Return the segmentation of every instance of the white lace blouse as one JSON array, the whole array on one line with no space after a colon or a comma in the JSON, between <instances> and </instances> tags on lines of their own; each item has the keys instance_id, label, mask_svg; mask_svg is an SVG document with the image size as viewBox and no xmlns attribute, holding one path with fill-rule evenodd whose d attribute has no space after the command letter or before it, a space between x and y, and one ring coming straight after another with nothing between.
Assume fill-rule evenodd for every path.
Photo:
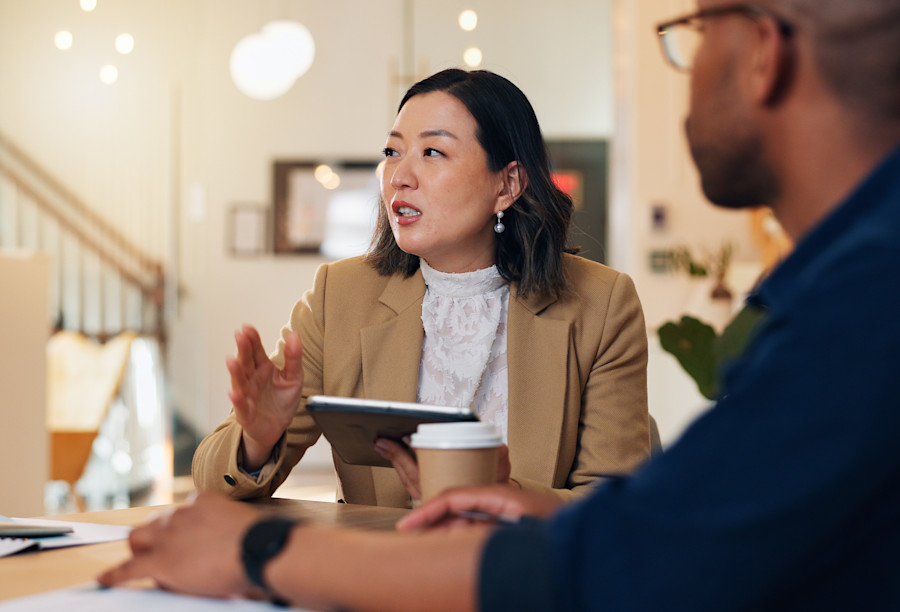
<instances>
[{"instance_id":1,"label":"white lace blouse","mask_svg":"<svg viewBox=\"0 0 900 612\"><path fill-rule=\"evenodd\" d=\"M507 321L509 294L509 283L501 277L495 266L468 273L445 273L437 271L420 258L420 266L427 288L422 307L422 319L425 332L418 384L418 402L472 408L482 420L495 425L506 444L508 413Z\"/></svg>"}]
</instances>

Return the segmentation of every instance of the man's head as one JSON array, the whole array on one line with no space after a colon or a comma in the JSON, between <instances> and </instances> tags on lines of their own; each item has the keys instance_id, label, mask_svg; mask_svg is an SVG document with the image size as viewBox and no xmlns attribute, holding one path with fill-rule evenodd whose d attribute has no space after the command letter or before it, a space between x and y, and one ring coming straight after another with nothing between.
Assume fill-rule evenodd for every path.
<instances>
[{"instance_id":1,"label":"man's head","mask_svg":"<svg viewBox=\"0 0 900 612\"><path fill-rule=\"evenodd\" d=\"M673 61L691 60L691 106L686 128L691 151L701 175L704 192L711 201L722 206L738 208L775 203L784 191L776 159L783 158L781 148L798 144L786 132L812 114L814 106L828 104L844 124L868 135L884 138L883 134L900 135L900 0L762 0L745 4L718 0L699 0L695 18L673 23L671 30L689 29L696 33L698 45L686 60L670 54ZM660 30L666 39L665 24Z\"/></svg>"},{"instance_id":2,"label":"man's head","mask_svg":"<svg viewBox=\"0 0 900 612\"><path fill-rule=\"evenodd\" d=\"M709 200L724 207L739 208L754 206L770 201L777 193L777 181L766 159L763 140L748 82L742 75L747 74L750 62L748 51L756 42L758 20L769 17L762 12L758 15L738 10L739 4L700 1L696 27L699 31L699 45L693 59L689 115L684 123L691 153L700 173L703 190ZM729 7L736 7L734 12L719 12Z\"/></svg>"},{"instance_id":3,"label":"man's head","mask_svg":"<svg viewBox=\"0 0 900 612\"><path fill-rule=\"evenodd\" d=\"M875 122L898 124L900 120L900 0L767 0L764 4L790 11L791 15L812 40L814 60L824 80L835 95L850 109L870 117Z\"/></svg>"}]
</instances>

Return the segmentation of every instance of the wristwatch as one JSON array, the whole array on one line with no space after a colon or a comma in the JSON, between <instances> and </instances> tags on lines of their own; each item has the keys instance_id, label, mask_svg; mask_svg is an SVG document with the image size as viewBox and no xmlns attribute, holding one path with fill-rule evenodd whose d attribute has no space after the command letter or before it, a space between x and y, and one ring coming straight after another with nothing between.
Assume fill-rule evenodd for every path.
<instances>
[{"instance_id":1,"label":"wristwatch","mask_svg":"<svg viewBox=\"0 0 900 612\"><path fill-rule=\"evenodd\" d=\"M245 572L250 582L261 588L273 598L276 603L281 603L266 584L263 575L265 565L281 552L289 537L291 531L301 521L280 517L261 519L251 526L246 532L242 541L242 552L241 556Z\"/></svg>"}]
</instances>

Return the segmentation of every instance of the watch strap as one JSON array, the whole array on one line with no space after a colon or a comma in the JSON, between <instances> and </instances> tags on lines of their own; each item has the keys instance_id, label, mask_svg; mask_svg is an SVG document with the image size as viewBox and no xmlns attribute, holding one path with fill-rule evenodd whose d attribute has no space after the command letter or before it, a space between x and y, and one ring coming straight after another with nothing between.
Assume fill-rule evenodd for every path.
<instances>
[{"instance_id":1,"label":"watch strap","mask_svg":"<svg viewBox=\"0 0 900 612\"><path fill-rule=\"evenodd\" d=\"M246 531L242 541L242 551L241 558L245 572L250 582L272 595L272 591L265 582L263 574L267 563L279 554L288 540L291 530L301 521L282 517L264 518L255 523Z\"/></svg>"}]
</instances>

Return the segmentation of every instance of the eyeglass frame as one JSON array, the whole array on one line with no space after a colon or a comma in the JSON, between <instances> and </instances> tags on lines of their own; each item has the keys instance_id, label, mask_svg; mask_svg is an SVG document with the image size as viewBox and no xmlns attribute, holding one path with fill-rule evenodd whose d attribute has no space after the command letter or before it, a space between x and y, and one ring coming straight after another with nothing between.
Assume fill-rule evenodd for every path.
<instances>
[{"instance_id":1,"label":"eyeglass frame","mask_svg":"<svg viewBox=\"0 0 900 612\"><path fill-rule=\"evenodd\" d=\"M691 71L692 65L684 66L674 59L664 41L666 35L678 26L697 28L699 24L695 25L691 23L735 13L739 13L751 19L759 19L767 17L774 20L783 36L790 36L795 30L794 24L771 11L753 4L743 3L732 4L698 10L694 13L660 23L656 28L664 58L672 66L680 71L687 72Z\"/></svg>"}]
</instances>

